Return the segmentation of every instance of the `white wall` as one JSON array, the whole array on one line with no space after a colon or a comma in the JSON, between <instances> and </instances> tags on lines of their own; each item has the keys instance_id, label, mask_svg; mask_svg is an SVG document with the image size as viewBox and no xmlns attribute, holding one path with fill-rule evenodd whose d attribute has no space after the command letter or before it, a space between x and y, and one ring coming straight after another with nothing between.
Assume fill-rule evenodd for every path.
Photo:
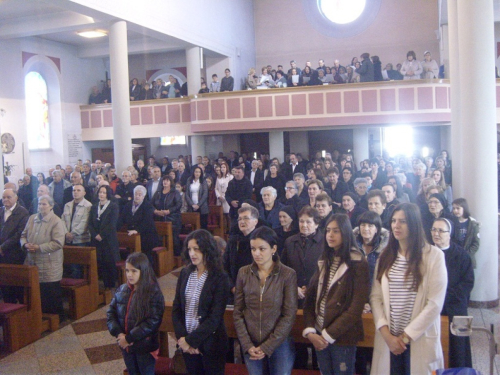
<instances>
[{"instance_id":1,"label":"white wall","mask_svg":"<svg viewBox=\"0 0 500 375\"><path fill-rule=\"evenodd\" d=\"M37 38L22 38L24 39L5 40L0 43L0 74L2 81L0 88L0 107L6 110L5 116L0 118L1 133L9 132L14 136L17 144L13 154L5 155L5 161L17 166L11 178L17 180L23 173L23 168L31 166L35 172L41 171L45 172L56 164L68 164L67 133L81 133L80 111L79 106L87 102L91 87L99 83L104 76L105 67L101 59L88 60L76 57L76 48L63 44L52 42ZM51 150L29 152L26 143L24 156L22 150L22 142L27 139L24 93L24 76L33 60L29 59L24 69L22 63L22 51L39 54L35 59L42 61L48 61L47 56L60 58L61 73L54 71L54 75L59 77L59 92L60 102L49 96L49 105L52 105L49 121L52 125L51 130ZM55 69L51 64L44 65L48 69ZM59 115L54 115L54 109Z\"/></svg>"}]
</instances>

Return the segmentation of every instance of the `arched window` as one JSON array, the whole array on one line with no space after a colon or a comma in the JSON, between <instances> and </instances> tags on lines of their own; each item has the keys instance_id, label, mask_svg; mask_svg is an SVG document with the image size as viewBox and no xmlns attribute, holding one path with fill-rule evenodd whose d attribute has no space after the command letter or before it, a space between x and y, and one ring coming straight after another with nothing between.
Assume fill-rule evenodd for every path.
<instances>
[{"instance_id":1,"label":"arched window","mask_svg":"<svg viewBox=\"0 0 500 375\"><path fill-rule=\"evenodd\" d=\"M45 149L50 148L49 106L47 85L45 80L38 72L32 71L25 76L25 95L27 126L28 144L29 150L40 149Z\"/></svg>"}]
</instances>

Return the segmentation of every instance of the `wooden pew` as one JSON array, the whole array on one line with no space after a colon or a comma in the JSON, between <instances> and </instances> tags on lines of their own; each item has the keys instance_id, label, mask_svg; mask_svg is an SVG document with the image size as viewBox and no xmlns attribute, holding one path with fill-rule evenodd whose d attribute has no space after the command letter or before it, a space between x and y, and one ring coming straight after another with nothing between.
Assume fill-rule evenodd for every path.
<instances>
[{"instance_id":1,"label":"wooden pew","mask_svg":"<svg viewBox=\"0 0 500 375\"><path fill-rule=\"evenodd\" d=\"M5 286L16 286L24 288L24 300L25 304L20 308L14 304L0 303L0 320L2 322L4 333L4 340L7 345L8 350L13 352L39 339L42 331L42 315L38 268L34 266L0 264L0 285Z\"/></svg>"},{"instance_id":2,"label":"wooden pew","mask_svg":"<svg viewBox=\"0 0 500 375\"><path fill-rule=\"evenodd\" d=\"M160 330L160 356L165 357L169 357L168 346L168 332L174 332L172 317L172 308L173 302L166 302L162 323ZM362 315L364 330L364 341L358 342L357 346L362 347L374 347L375 327L372 313ZM447 316L441 316L441 341L445 362L445 367L448 368L449 346L449 322ZM307 339L302 336L302 332L305 326L303 314L303 310L297 310L297 316L291 334L295 342L311 343ZM237 338L237 335L233 319L233 309L228 307L224 315L224 319L228 336L231 338Z\"/></svg>"},{"instance_id":3,"label":"wooden pew","mask_svg":"<svg viewBox=\"0 0 500 375\"><path fill-rule=\"evenodd\" d=\"M211 215L215 216L217 221L218 225L208 225L209 232L210 230L214 236L218 236L224 239L225 239L226 226L225 225L225 220L222 206L215 206L211 205L210 207L209 205L209 215Z\"/></svg>"},{"instance_id":4,"label":"wooden pew","mask_svg":"<svg viewBox=\"0 0 500 375\"><path fill-rule=\"evenodd\" d=\"M156 221L155 223L156 229L158 233L162 240L162 246L166 251L153 249L154 253L156 257L156 261L155 270L157 277L160 277L171 271L174 267L174 248L173 241L172 222L162 222Z\"/></svg>"},{"instance_id":5,"label":"wooden pew","mask_svg":"<svg viewBox=\"0 0 500 375\"><path fill-rule=\"evenodd\" d=\"M134 234L129 236L127 232L117 232L119 245L120 248L124 248L126 249L125 253L141 252L141 239L140 234ZM117 261L116 266L118 270L118 279L120 284L126 283L125 266L125 260L122 260L118 262ZM122 253L122 251L119 252Z\"/></svg>"},{"instance_id":6,"label":"wooden pew","mask_svg":"<svg viewBox=\"0 0 500 375\"><path fill-rule=\"evenodd\" d=\"M69 279L63 278L61 281L63 291L69 298L69 318L76 320L96 310L99 304L99 290L97 264L96 247L64 246L64 264L75 264L82 265L84 270L83 279Z\"/></svg>"}]
</instances>

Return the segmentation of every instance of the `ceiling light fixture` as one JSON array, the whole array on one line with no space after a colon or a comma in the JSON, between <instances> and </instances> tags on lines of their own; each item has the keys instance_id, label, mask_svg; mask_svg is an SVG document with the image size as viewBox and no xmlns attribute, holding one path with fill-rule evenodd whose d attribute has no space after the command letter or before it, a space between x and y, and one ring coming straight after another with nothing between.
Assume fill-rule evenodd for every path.
<instances>
[{"instance_id":1,"label":"ceiling light fixture","mask_svg":"<svg viewBox=\"0 0 500 375\"><path fill-rule=\"evenodd\" d=\"M77 32L78 35L87 38L97 38L107 36L107 34L105 31L97 30L90 30L92 31L87 31Z\"/></svg>"}]
</instances>

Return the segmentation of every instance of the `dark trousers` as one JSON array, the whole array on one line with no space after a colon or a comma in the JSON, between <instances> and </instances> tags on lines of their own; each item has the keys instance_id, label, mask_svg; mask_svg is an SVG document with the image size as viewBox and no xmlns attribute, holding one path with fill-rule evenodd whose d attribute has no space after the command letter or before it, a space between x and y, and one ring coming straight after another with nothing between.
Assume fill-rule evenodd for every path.
<instances>
[{"instance_id":1,"label":"dark trousers","mask_svg":"<svg viewBox=\"0 0 500 375\"><path fill-rule=\"evenodd\" d=\"M216 355L194 355L183 353L183 355L186 366L187 371L189 375L223 375L225 368L225 357L224 352Z\"/></svg>"},{"instance_id":2,"label":"dark trousers","mask_svg":"<svg viewBox=\"0 0 500 375\"><path fill-rule=\"evenodd\" d=\"M180 256L182 251L182 244L179 236L181 231L181 227L172 223L172 233L173 237L174 255L176 256Z\"/></svg>"},{"instance_id":3,"label":"dark trousers","mask_svg":"<svg viewBox=\"0 0 500 375\"><path fill-rule=\"evenodd\" d=\"M472 368L471 348L470 341L470 337L460 337L456 336L449 332L449 367L452 368L467 367ZM452 321L452 319L449 320Z\"/></svg>"},{"instance_id":4,"label":"dark trousers","mask_svg":"<svg viewBox=\"0 0 500 375\"><path fill-rule=\"evenodd\" d=\"M116 281L118 277L118 273L115 262L103 260L98 263L98 272L99 278L103 279L104 287L107 288L116 288Z\"/></svg>"},{"instance_id":5,"label":"dark trousers","mask_svg":"<svg viewBox=\"0 0 500 375\"><path fill-rule=\"evenodd\" d=\"M395 355L392 353L390 353L390 375L411 375L410 348L409 344L406 349L403 353L399 355Z\"/></svg>"},{"instance_id":6,"label":"dark trousers","mask_svg":"<svg viewBox=\"0 0 500 375\"><path fill-rule=\"evenodd\" d=\"M207 230L208 224L208 214L202 214L200 213L200 222L201 228ZM195 211L192 212L200 212L200 210L199 209Z\"/></svg>"},{"instance_id":7,"label":"dark trousers","mask_svg":"<svg viewBox=\"0 0 500 375\"><path fill-rule=\"evenodd\" d=\"M65 316L63 308L62 291L60 281L55 282L44 282L40 283L41 304L42 312L50 314L58 314L60 318L60 322L65 320Z\"/></svg>"},{"instance_id":8,"label":"dark trousers","mask_svg":"<svg viewBox=\"0 0 500 375\"><path fill-rule=\"evenodd\" d=\"M156 362L155 358L149 353L143 354L129 353L125 350L122 350L122 353L129 375L154 375L155 364Z\"/></svg>"}]
</instances>

